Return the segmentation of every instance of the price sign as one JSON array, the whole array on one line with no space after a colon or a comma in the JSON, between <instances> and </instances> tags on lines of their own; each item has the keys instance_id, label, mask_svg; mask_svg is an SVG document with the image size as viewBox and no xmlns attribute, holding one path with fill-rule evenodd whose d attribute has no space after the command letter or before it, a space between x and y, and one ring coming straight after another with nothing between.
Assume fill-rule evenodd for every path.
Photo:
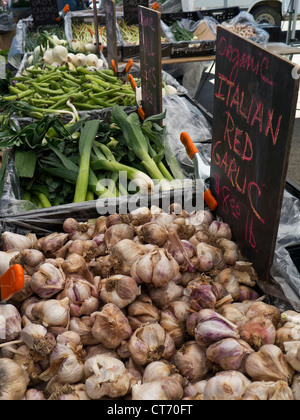
<instances>
[{"instance_id":1,"label":"price sign","mask_svg":"<svg viewBox=\"0 0 300 420\"><path fill-rule=\"evenodd\" d=\"M57 22L56 20L59 16L59 12L58 7L57 0L30 0L31 10L35 26L40 26L52 24L56 24Z\"/></svg>"},{"instance_id":2,"label":"price sign","mask_svg":"<svg viewBox=\"0 0 300 420\"><path fill-rule=\"evenodd\" d=\"M268 281L270 269L274 256L289 157L299 85L299 80L293 77L294 63L269 52L264 48L233 33L219 26L217 32L216 64L211 169L211 190L218 202L217 214L231 226L234 241L239 245L243 255L252 263L262 281Z\"/></svg>"},{"instance_id":3,"label":"price sign","mask_svg":"<svg viewBox=\"0 0 300 420\"><path fill-rule=\"evenodd\" d=\"M161 57L161 27L160 20L161 14L157 11L140 6L139 11L140 46L140 59L141 77L142 99L143 110L144 110L146 117L158 114L162 112L162 80Z\"/></svg>"}]
</instances>

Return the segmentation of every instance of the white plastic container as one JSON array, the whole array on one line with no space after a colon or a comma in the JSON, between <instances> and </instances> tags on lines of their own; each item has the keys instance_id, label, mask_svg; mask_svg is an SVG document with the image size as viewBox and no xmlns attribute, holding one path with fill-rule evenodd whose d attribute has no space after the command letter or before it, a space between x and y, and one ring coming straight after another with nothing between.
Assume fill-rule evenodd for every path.
<instances>
[{"instance_id":1,"label":"white plastic container","mask_svg":"<svg viewBox=\"0 0 300 420\"><path fill-rule=\"evenodd\" d=\"M182 7L182 11L184 12L195 11L195 0L181 0Z\"/></svg>"}]
</instances>

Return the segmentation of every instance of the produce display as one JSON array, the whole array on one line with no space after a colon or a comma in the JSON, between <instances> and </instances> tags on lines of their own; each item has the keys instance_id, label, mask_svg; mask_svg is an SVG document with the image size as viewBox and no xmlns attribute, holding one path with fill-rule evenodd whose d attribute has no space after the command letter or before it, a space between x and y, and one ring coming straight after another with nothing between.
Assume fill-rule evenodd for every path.
<instances>
[{"instance_id":1,"label":"produce display","mask_svg":"<svg viewBox=\"0 0 300 420\"><path fill-rule=\"evenodd\" d=\"M80 222L68 217L63 224L62 231L38 238L33 234L21 235L4 231L2 235L2 273L12 264L19 263L24 266L26 283L24 289L5 304L0 304L1 325L0 332L0 399L49 400L98 400L102 399L167 400L299 400L299 314L293 311L282 312L275 306L265 303L256 286L257 277L251 263L244 260L232 238L230 226L215 219L210 212L203 210L189 214L175 203L167 214L157 207L137 209L126 215L114 214L99 217L94 221Z\"/></svg>"},{"instance_id":2,"label":"produce display","mask_svg":"<svg viewBox=\"0 0 300 420\"><path fill-rule=\"evenodd\" d=\"M164 127L158 126L155 120L163 116L153 116L141 123L137 113L131 113L128 117L121 107L116 105L111 110L112 123L105 123L99 119L87 121L83 118L75 123L63 125L57 116L45 116L40 120L27 125L20 131L14 125L6 124L0 134L0 148L13 147L13 154L16 171L20 180L23 200L27 200L39 208L103 198L132 194L139 191L145 194L150 194L160 187L155 185L153 179L160 183L173 180L173 176L164 159L164 147L162 141L164 133ZM125 173L128 181L119 183L119 172Z\"/></svg>"},{"instance_id":3,"label":"produce display","mask_svg":"<svg viewBox=\"0 0 300 420\"><path fill-rule=\"evenodd\" d=\"M139 40L139 26L137 25L132 24L132 25L126 23L125 19L121 19L117 21L122 35L123 40L125 45L129 44L130 45L139 45L140 41ZM168 43L169 41L167 37L165 37L162 33L161 42L164 43Z\"/></svg>"},{"instance_id":4,"label":"produce display","mask_svg":"<svg viewBox=\"0 0 300 420\"><path fill-rule=\"evenodd\" d=\"M83 22L79 23L72 23L72 30L73 38L85 44L91 42L95 42L94 30L94 23L92 22ZM107 45L106 25L100 27L99 31L99 35L101 39L101 44L105 46Z\"/></svg>"},{"instance_id":5,"label":"produce display","mask_svg":"<svg viewBox=\"0 0 300 420\"><path fill-rule=\"evenodd\" d=\"M62 40L65 39L64 25L46 25L41 28L39 27L33 30L34 29L30 29L26 32L25 43L25 52L30 52L35 51L33 50L44 42L44 37L46 36L51 37L55 37Z\"/></svg>"}]
</instances>

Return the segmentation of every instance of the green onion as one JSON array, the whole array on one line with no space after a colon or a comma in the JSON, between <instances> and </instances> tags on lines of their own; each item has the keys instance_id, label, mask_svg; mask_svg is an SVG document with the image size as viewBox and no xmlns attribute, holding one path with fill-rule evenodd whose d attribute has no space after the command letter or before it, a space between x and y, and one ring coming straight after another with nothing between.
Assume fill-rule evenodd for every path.
<instances>
[{"instance_id":1,"label":"green onion","mask_svg":"<svg viewBox=\"0 0 300 420\"><path fill-rule=\"evenodd\" d=\"M89 174L90 164L90 158L93 141L94 141L100 124L99 120L92 120L86 122L82 130L79 142L80 160L79 171L76 183L75 193L74 198L74 202L85 202L88 189Z\"/></svg>"}]
</instances>

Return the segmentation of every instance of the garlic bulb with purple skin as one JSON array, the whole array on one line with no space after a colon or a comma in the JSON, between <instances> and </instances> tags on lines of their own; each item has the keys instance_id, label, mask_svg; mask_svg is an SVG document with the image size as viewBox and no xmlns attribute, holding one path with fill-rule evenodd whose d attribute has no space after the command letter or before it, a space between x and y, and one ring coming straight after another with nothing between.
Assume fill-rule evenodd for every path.
<instances>
[{"instance_id":1,"label":"garlic bulb with purple skin","mask_svg":"<svg viewBox=\"0 0 300 420\"><path fill-rule=\"evenodd\" d=\"M37 239L35 235L31 234L26 235L22 235L10 232L4 232L1 234L1 238L2 250L6 252L9 251L21 251L21 250L33 248L35 244Z\"/></svg>"},{"instance_id":2,"label":"garlic bulb with purple skin","mask_svg":"<svg viewBox=\"0 0 300 420\"><path fill-rule=\"evenodd\" d=\"M171 337L173 338L176 348L180 348L184 344L186 337L186 321L190 313L189 310L191 306L187 303L179 301L175 301L170 303L170 304L166 309L161 311L161 315L160 324Z\"/></svg>"},{"instance_id":3,"label":"garlic bulb with purple skin","mask_svg":"<svg viewBox=\"0 0 300 420\"><path fill-rule=\"evenodd\" d=\"M189 382L193 382L205 379L207 375L211 368L211 365L207 357L206 358L205 348L197 344L196 341L188 341L178 350L176 352L173 359L174 363L182 376L188 380Z\"/></svg>"},{"instance_id":4,"label":"garlic bulb with purple skin","mask_svg":"<svg viewBox=\"0 0 300 420\"><path fill-rule=\"evenodd\" d=\"M80 255L75 253L76 254L71 254L67 256L67 257L62 264L62 268L66 275L67 276L74 274L83 278L93 284L94 277L93 276L89 270L88 265L86 261L83 256Z\"/></svg>"},{"instance_id":5,"label":"garlic bulb with purple skin","mask_svg":"<svg viewBox=\"0 0 300 420\"><path fill-rule=\"evenodd\" d=\"M93 224L86 222L79 222L73 218L68 218L64 221L63 226L63 230L69 235L67 235L70 240L74 240L79 239L87 240L92 239L93 236L95 231L95 227Z\"/></svg>"},{"instance_id":6,"label":"garlic bulb with purple skin","mask_svg":"<svg viewBox=\"0 0 300 420\"><path fill-rule=\"evenodd\" d=\"M47 329L41 325L33 323L27 318L24 315L22 318L23 328L20 334L21 340L31 349L45 357L47 355L55 348L56 343L55 337L50 333L48 333Z\"/></svg>"},{"instance_id":7,"label":"garlic bulb with purple skin","mask_svg":"<svg viewBox=\"0 0 300 420\"><path fill-rule=\"evenodd\" d=\"M108 251L110 251L113 246L117 244L122 240L124 239L133 240L134 236L134 231L133 227L127 224L119 224L111 226L107 229L104 235L104 242L106 246Z\"/></svg>"},{"instance_id":8,"label":"garlic bulb with purple skin","mask_svg":"<svg viewBox=\"0 0 300 420\"><path fill-rule=\"evenodd\" d=\"M129 341L128 349L134 362L139 365L143 366L157 360L164 359L169 360L175 353L175 342L159 323L152 323L143 325L135 330Z\"/></svg>"},{"instance_id":9,"label":"garlic bulb with purple skin","mask_svg":"<svg viewBox=\"0 0 300 420\"><path fill-rule=\"evenodd\" d=\"M258 352L253 353L249 355L246 361L245 366L246 371L250 378L254 381L277 381L281 380L286 381L289 385L292 381L293 377L295 373L294 369L290 366L285 356L280 349L276 345L268 344L261 347Z\"/></svg>"},{"instance_id":10,"label":"garlic bulb with purple skin","mask_svg":"<svg viewBox=\"0 0 300 420\"><path fill-rule=\"evenodd\" d=\"M191 306L194 310L198 311L202 309L212 309L216 306L217 301L223 297L225 293L223 286L219 283L214 282L210 284L200 281L202 280L194 279L187 285L186 292L189 293Z\"/></svg>"},{"instance_id":11,"label":"garlic bulb with purple skin","mask_svg":"<svg viewBox=\"0 0 300 420\"><path fill-rule=\"evenodd\" d=\"M69 326L69 330L75 332L80 336L82 344L87 346L92 345L98 344L98 340L93 337L92 333L92 329L93 321L90 316L81 316L80 318L78 317L71 317Z\"/></svg>"},{"instance_id":12,"label":"garlic bulb with purple skin","mask_svg":"<svg viewBox=\"0 0 300 420\"><path fill-rule=\"evenodd\" d=\"M173 232L169 232L168 238L169 239L165 242L164 247L171 256L175 259L179 266L180 270L180 271L184 272L187 271L191 272L195 272L196 270L194 266L190 261L189 256L187 253L185 248L179 237L177 232L175 231L171 231Z\"/></svg>"},{"instance_id":13,"label":"garlic bulb with purple skin","mask_svg":"<svg viewBox=\"0 0 300 420\"><path fill-rule=\"evenodd\" d=\"M196 247L196 251L198 259L198 263L196 266L197 270L206 272L214 268L222 268L224 265L223 255L221 250L218 248L208 244L200 242Z\"/></svg>"},{"instance_id":14,"label":"garlic bulb with purple skin","mask_svg":"<svg viewBox=\"0 0 300 420\"><path fill-rule=\"evenodd\" d=\"M209 346L206 351L206 355L208 359L211 362L216 364L222 368L222 370L234 370L239 371L245 374L245 369L244 367L247 356L255 351L251 348L249 344L242 340L238 339L230 338L226 338L215 343Z\"/></svg>"},{"instance_id":15,"label":"garlic bulb with purple skin","mask_svg":"<svg viewBox=\"0 0 300 420\"><path fill-rule=\"evenodd\" d=\"M21 317L19 312L15 306L10 304L6 304L0 303L0 343L3 343L7 342L12 341L18 337L20 333L22 328L21 323Z\"/></svg>"},{"instance_id":16,"label":"garlic bulb with purple skin","mask_svg":"<svg viewBox=\"0 0 300 420\"><path fill-rule=\"evenodd\" d=\"M295 371L300 372L300 341L291 341L289 342L285 342L284 345L285 355L286 359L291 366Z\"/></svg>"},{"instance_id":17,"label":"garlic bulb with purple skin","mask_svg":"<svg viewBox=\"0 0 300 420\"><path fill-rule=\"evenodd\" d=\"M33 249L26 249L21 251L15 256L10 260L10 266L14 265L15 264L21 264L27 274L32 275L36 272L43 263L45 261L45 257L43 253L37 250Z\"/></svg>"},{"instance_id":18,"label":"garlic bulb with purple skin","mask_svg":"<svg viewBox=\"0 0 300 420\"><path fill-rule=\"evenodd\" d=\"M203 242L205 243L209 243L210 239L210 237L206 229L202 230L198 230L189 240L190 243L196 248L198 244Z\"/></svg>"},{"instance_id":19,"label":"garlic bulb with purple skin","mask_svg":"<svg viewBox=\"0 0 300 420\"><path fill-rule=\"evenodd\" d=\"M209 234L214 238L216 239L223 238L230 240L232 239L232 234L230 226L227 223L221 222L214 220L210 225L208 229Z\"/></svg>"},{"instance_id":20,"label":"garlic bulb with purple skin","mask_svg":"<svg viewBox=\"0 0 300 420\"><path fill-rule=\"evenodd\" d=\"M179 272L179 266L175 259L164 249L159 249L159 248L150 252L143 256L134 263L131 270L131 276L136 280L138 284L144 283L153 285L155 287L161 287L167 284L171 280L176 277Z\"/></svg>"},{"instance_id":21,"label":"garlic bulb with purple skin","mask_svg":"<svg viewBox=\"0 0 300 420\"><path fill-rule=\"evenodd\" d=\"M274 344L276 337L276 329L273 324L271 320L262 316L258 316L253 318L248 319L247 316L239 322L238 326L241 339L247 342L250 346L256 350L258 350L265 344Z\"/></svg>"},{"instance_id":22,"label":"garlic bulb with purple skin","mask_svg":"<svg viewBox=\"0 0 300 420\"><path fill-rule=\"evenodd\" d=\"M29 380L27 373L15 362L13 360L6 358L0 358L0 379L1 377L0 386L0 401L9 400L20 400L24 395L26 391Z\"/></svg>"},{"instance_id":23,"label":"garlic bulb with purple skin","mask_svg":"<svg viewBox=\"0 0 300 420\"><path fill-rule=\"evenodd\" d=\"M180 400L183 395L183 389L182 384L175 378L171 377L169 378L165 378L154 381L141 384L137 384L132 387L132 400L155 400L159 401L164 400Z\"/></svg>"},{"instance_id":24,"label":"garlic bulb with purple skin","mask_svg":"<svg viewBox=\"0 0 300 420\"><path fill-rule=\"evenodd\" d=\"M217 282L220 282L221 284L227 292L227 293L231 294L232 297L234 301L236 301L240 300L240 285L238 279L235 275L234 270L231 268L226 268L222 270L215 276L214 280Z\"/></svg>"},{"instance_id":25,"label":"garlic bulb with purple skin","mask_svg":"<svg viewBox=\"0 0 300 420\"><path fill-rule=\"evenodd\" d=\"M218 372L215 376L209 379L208 380L204 390L203 397L203 401L210 400L239 400L243 396L251 382L245 375L237 371L232 370L230 371Z\"/></svg>"},{"instance_id":26,"label":"garlic bulb with purple skin","mask_svg":"<svg viewBox=\"0 0 300 420\"><path fill-rule=\"evenodd\" d=\"M79 317L83 315L90 315L94 312L99 309L99 294L96 286L95 286L88 281L78 276L73 275L69 275L66 281L65 288L57 297L58 300L68 297L70 302L70 316L75 317Z\"/></svg>"},{"instance_id":27,"label":"garlic bulb with purple skin","mask_svg":"<svg viewBox=\"0 0 300 420\"><path fill-rule=\"evenodd\" d=\"M259 294L256 291L245 285L240 284L240 292L239 301L242 302L246 300L252 300L254 301L259 298Z\"/></svg>"},{"instance_id":28,"label":"garlic bulb with purple skin","mask_svg":"<svg viewBox=\"0 0 300 420\"><path fill-rule=\"evenodd\" d=\"M152 222L150 222L141 226L139 230L138 231L138 236L141 242L144 243L152 244L157 246L160 247L164 246L168 238L168 234L167 230L156 223Z\"/></svg>"},{"instance_id":29,"label":"garlic bulb with purple skin","mask_svg":"<svg viewBox=\"0 0 300 420\"><path fill-rule=\"evenodd\" d=\"M76 239L78 240L70 241L68 248L68 254L78 254L82 256L83 256L86 261L86 262L90 262L92 259L96 258L101 255L101 251L99 247L97 242L93 240L86 240Z\"/></svg>"},{"instance_id":30,"label":"garlic bulb with purple skin","mask_svg":"<svg viewBox=\"0 0 300 420\"><path fill-rule=\"evenodd\" d=\"M53 265L49 263L43 263L39 268L31 277L30 286L33 292L43 299L49 299L55 295L64 288L65 282L65 276L62 270L57 268Z\"/></svg>"},{"instance_id":31,"label":"garlic bulb with purple skin","mask_svg":"<svg viewBox=\"0 0 300 420\"><path fill-rule=\"evenodd\" d=\"M120 308L124 308L134 301L141 293L140 286L137 285L136 281L132 278L128 276L119 275L115 275L101 280L99 284L100 298L104 303L113 303Z\"/></svg>"},{"instance_id":32,"label":"garlic bulb with purple skin","mask_svg":"<svg viewBox=\"0 0 300 420\"><path fill-rule=\"evenodd\" d=\"M92 333L93 337L97 339L99 343L103 344L108 348L116 348L120 345L122 341L130 337L132 333L132 330L129 323L127 318L121 310L115 304L111 303L107 303L99 312L95 312L90 316L94 322L92 329Z\"/></svg>"},{"instance_id":33,"label":"garlic bulb with purple skin","mask_svg":"<svg viewBox=\"0 0 300 420\"><path fill-rule=\"evenodd\" d=\"M68 240L68 234L60 233L53 233L39 239L37 243L37 249L41 251L47 258L56 257L55 252L61 249L65 244Z\"/></svg>"},{"instance_id":34,"label":"garlic bulb with purple skin","mask_svg":"<svg viewBox=\"0 0 300 420\"><path fill-rule=\"evenodd\" d=\"M264 303L265 302L253 302L250 306L246 313L246 317L250 319L253 318L261 316L267 319L270 319L274 326L277 328L281 318L281 311L277 308L275 306Z\"/></svg>"},{"instance_id":35,"label":"garlic bulb with purple skin","mask_svg":"<svg viewBox=\"0 0 300 420\"><path fill-rule=\"evenodd\" d=\"M145 368L143 373L142 380L143 383L147 383L162 379L163 378L173 377L174 378L176 377L179 382L183 382L182 378L179 374L179 372L175 365L165 360L161 360L157 361L154 361L149 363Z\"/></svg>"},{"instance_id":36,"label":"garlic bulb with purple skin","mask_svg":"<svg viewBox=\"0 0 300 420\"><path fill-rule=\"evenodd\" d=\"M142 294L132 303L127 307L128 314L127 318L132 329L134 330L138 328L143 324L150 322L159 322L160 318L160 312L157 307L153 304L152 300L147 294Z\"/></svg>"},{"instance_id":37,"label":"garlic bulb with purple skin","mask_svg":"<svg viewBox=\"0 0 300 420\"><path fill-rule=\"evenodd\" d=\"M86 392L91 399L97 400L104 397L115 398L120 398L128 393L130 386L130 375L126 369L123 362L115 358L105 355L96 355L96 356L89 358L84 365Z\"/></svg>"},{"instance_id":38,"label":"garlic bulb with purple skin","mask_svg":"<svg viewBox=\"0 0 300 420\"><path fill-rule=\"evenodd\" d=\"M229 321L218 313L211 309L204 309L198 312L197 317L196 326L194 330L195 334L195 340L199 345L208 346L222 339L227 338L240 338L237 326Z\"/></svg>"},{"instance_id":39,"label":"garlic bulb with purple skin","mask_svg":"<svg viewBox=\"0 0 300 420\"><path fill-rule=\"evenodd\" d=\"M194 225L196 228L198 230L202 228L208 229L210 225L213 221L213 216L211 212L206 210L200 210L193 213L191 213L188 219L188 223Z\"/></svg>"},{"instance_id":40,"label":"garlic bulb with purple skin","mask_svg":"<svg viewBox=\"0 0 300 420\"><path fill-rule=\"evenodd\" d=\"M31 281L31 276L26 274L24 274L24 287L12 297L9 301L9 303L11 303L15 305L16 306L28 298L33 295L33 292L30 285Z\"/></svg>"},{"instance_id":41,"label":"garlic bulb with purple skin","mask_svg":"<svg viewBox=\"0 0 300 420\"><path fill-rule=\"evenodd\" d=\"M292 322L286 322L282 327L277 329L276 334L275 344L282 350L284 350L284 344L285 342L296 341L300 341L300 329L298 324L290 323Z\"/></svg>"},{"instance_id":42,"label":"garlic bulb with purple skin","mask_svg":"<svg viewBox=\"0 0 300 420\"><path fill-rule=\"evenodd\" d=\"M152 217L152 215L151 210L147 207L140 207L142 208L138 208L135 210L131 211L129 215L129 219L130 223L134 226L138 226L143 225L151 221Z\"/></svg>"}]
</instances>

